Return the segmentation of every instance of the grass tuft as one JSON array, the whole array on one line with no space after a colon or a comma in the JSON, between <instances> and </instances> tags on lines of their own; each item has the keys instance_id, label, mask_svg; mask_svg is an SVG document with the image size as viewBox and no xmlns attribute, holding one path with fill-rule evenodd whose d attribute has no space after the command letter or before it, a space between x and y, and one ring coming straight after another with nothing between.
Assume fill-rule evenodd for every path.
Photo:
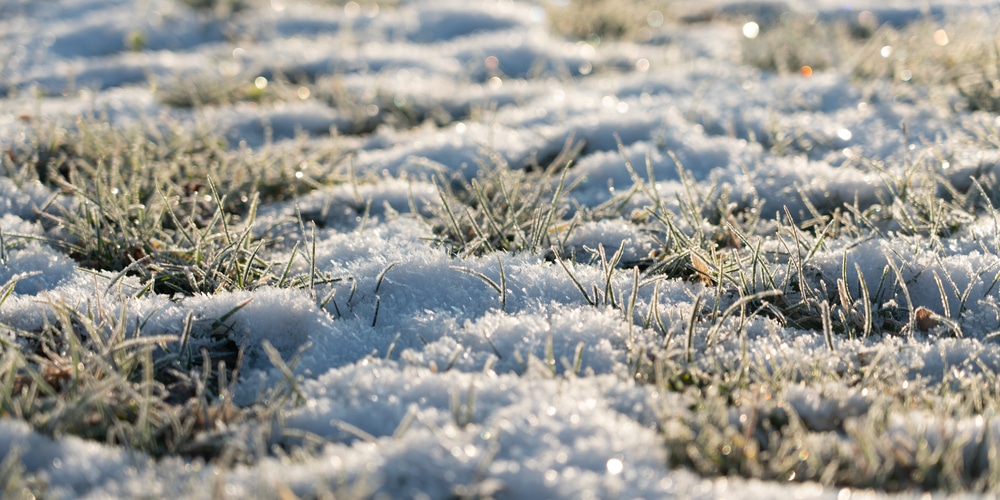
<instances>
[{"instance_id":1,"label":"grass tuft","mask_svg":"<svg viewBox=\"0 0 1000 500\"><path fill-rule=\"evenodd\" d=\"M573 39L586 40L596 45L603 40L634 39L638 40L649 39L657 28L661 27L671 14L671 2L664 0L646 0L621 4L599 0L571 0L567 2L554 2L547 4L546 9L551 27L554 32Z\"/></svg>"},{"instance_id":2,"label":"grass tuft","mask_svg":"<svg viewBox=\"0 0 1000 500\"><path fill-rule=\"evenodd\" d=\"M961 99L961 108L973 111L980 110L994 113L1000 110L1000 38L987 20L990 16L970 17L945 21L938 21L921 18L899 27L880 23L872 16L861 16L861 21L841 19L827 20L791 15L781 17L781 21L763 26L759 34L743 39L742 62L767 70L783 73L801 73L807 77L814 72L831 69L842 71L860 81L883 80L891 82L899 92L905 92L905 87L918 85L932 90L939 87L952 89Z\"/></svg>"},{"instance_id":3,"label":"grass tuft","mask_svg":"<svg viewBox=\"0 0 1000 500\"><path fill-rule=\"evenodd\" d=\"M230 151L224 141L203 133L151 135L140 130L121 131L89 120L80 120L74 129L51 128L37 130L28 144L15 151L9 168L22 183L35 179L61 195L41 213L48 243L62 248L83 267L138 277L156 293L187 295L239 289L253 289L265 284L292 282L276 276L275 263L267 260L268 251L278 242L257 236L254 224L258 204L290 199L319 185L302 175L303 161L281 153Z\"/></svg>"},{"instance_id":4,"label":"grass tuft","mask_svg":"<svg viewBox=\"0 0 1000 500\"><path fill-rule=\"evenodd\" d=\"M561 154L546 168L533 171L512 169L502 161L494 165L485 165L477 178L470 181L459 179L452 182L435 178L441 202L430 220L438 239L453 255L467 256L502 251L510 252L547 250L558 243L556 235L564 225L569 206L562 197L573 188L567 184L568 168L581 147L567 142Z\"/></svg>"}]
</instances>

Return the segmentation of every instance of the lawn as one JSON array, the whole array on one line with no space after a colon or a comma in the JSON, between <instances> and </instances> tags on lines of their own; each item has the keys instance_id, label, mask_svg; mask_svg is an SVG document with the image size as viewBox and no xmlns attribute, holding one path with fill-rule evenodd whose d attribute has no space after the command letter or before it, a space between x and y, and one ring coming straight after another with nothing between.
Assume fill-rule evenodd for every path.
<instances>
[{"instance_id":1,"label":"lawn","mask_svg":"<svg viewBox=\"0 0 1000 500\"><path fill-rule=\"evenodd\" d=\"M430 1L248 0L0 0L0 497L371 498L845 498L852 495L995 494L1000 487L1000 219L1000 39L997 2L770 2L659 0Z\"/></svg>"}]
</instances>

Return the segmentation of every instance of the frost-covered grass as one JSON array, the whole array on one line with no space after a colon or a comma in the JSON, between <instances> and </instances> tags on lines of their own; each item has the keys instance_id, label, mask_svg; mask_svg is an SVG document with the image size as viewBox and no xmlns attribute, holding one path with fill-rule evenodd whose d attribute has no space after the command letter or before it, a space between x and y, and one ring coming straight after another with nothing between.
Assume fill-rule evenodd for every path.
<instances>
[{"instance_id":1,"label":"frost-covered grass","mask_svg":"<svg viewBox=\"0 0 1000 500\"><path fill-rule=\"evenodd\" d=\"M191 294L253 288L290 277L272 268L274 263L261 260L260 253L271 240L251 233L258 204L291 199L296 195L313 189L324 180L305 177L309 163L338 157L341 153L331 150L306 152L301 150L258 152L226 150L225 142L206 131L187 133L116 129L95 119L80 120L72 131L50 125L34 129L25 147L10 149L3 165L8 177L21 186L35 184L48 188L55 194L46 200L39 213L42 223L52 228L41 240L61 250L86 268L141 276L144 286L154 292ZM32 235L8 234L8 244L35 239Z\"/></svg>"},{"instance_id":2,"label":"frost-covered grass","mask_svg":"<svg viewBox=\"0 0 1000 500\"><path fill-rule=\"evenodd\" d=\"M745 62L765 69L783 72L810 72L835 67L842 68L862 80L883 79L894 82L900 89L913 83L922 84L945 91L936 98L949 99L955 91L962 99L951 99L949 104L965 109L998 112L1000 104L1000 40L993 25L984 17L947 21L922 16L916 11L900 12L895 19L881 23L875 14L864 12L835 13L827 16L799 16L787 15L760 25L756 23L746 29L747 40L743 43L743 58Z\"/></svg>"},{"instance_id":3,"label":"frost-covered grass","mask_svg":"<svg viewBox=\"0 0 1000 500\"><path fill-rule=\"evenodd\" d=\"M2 259L7 267L42 244L61 251L89 273L104 280L104 294L141 299L148 294L178 297L256 289L269 284L290 288L306 288L325 278L319 273L307 276L288 272L292 263L265 258L276 243L275 238L251 233L258 203L288 199L318 186L317 180L301 178L309 153L228 151L211 133L150 135L139 130L121 131L95 120L81 120L72 131L52 126L37 130L23 150L10 150L4 164L8 178L23 186L45 186L52 194L38 207L37 218L46 231L40 235L4 231ZM75 435L121 445L157 456L176 454L216 456L225 449L225 442L197 442L195 430L212 430L215 420L230 421L258 411L226 403L242 354L237 345L226 336L227 320L250 302L242 301L200 328L191 314L184 318L179 334L140 335L149 319L123 305L113 313L102 308L98 289L97 303L81 309L53 296L42 306L51 311L30 331L8 326L3 373L5 414L18 416L45 433ZM1 298L8 299L41 273L31 271L8 276ZM141 288L124 291L122 279L136 278ZM304 251L291 253L288 258L310 258Z\"/></svg>"},{"instance_id":4,"label":"frost-covered grass","mask_svg":"<svg viewBox=\"0 0 1000 500\"><path fill-rule=\"evenodd\" d=\"M0 2L0 34L13 46L0 77L0 474L3 496L388 497L832 497L848 493L994 493L1000 489L1000 347L1000 223L998 219L997 37L983 17L997 9L939 2L921 11L882 5L846 10L840 3L778 4L584 1L525 3L172 1L148 3L34 2Z\"/></svg>"}]
</instances>

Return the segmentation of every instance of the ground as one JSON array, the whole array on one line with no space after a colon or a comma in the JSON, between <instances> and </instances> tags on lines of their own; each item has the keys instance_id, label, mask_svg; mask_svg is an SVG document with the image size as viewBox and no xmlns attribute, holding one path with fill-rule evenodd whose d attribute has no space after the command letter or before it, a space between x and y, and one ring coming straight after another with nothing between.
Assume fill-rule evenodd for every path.
<instances>
[{"instance_id":1,"label":"ground","mask_svg":"<svg viewBox=\"0 0 1000 500\"><path fill-rule=\"evenodd\" d=\"M988 493L999 489L1000 237L995 210L1000 162L1000 59L994 2L818 2L557 1L113 0L0 0L0 423L0 481L7 495L51 497L231 497L766 498Z\"/></svg>"}]
</instances>

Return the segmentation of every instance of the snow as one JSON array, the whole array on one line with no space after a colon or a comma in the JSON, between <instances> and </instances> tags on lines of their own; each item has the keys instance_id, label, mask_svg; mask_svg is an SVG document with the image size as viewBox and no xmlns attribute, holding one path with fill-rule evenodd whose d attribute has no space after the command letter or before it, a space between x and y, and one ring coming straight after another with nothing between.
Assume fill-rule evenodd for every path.
<instances>
[{"instance_id":1,"label":"snow","mask_svg":"<svg viewBox=\"0 0 1000 500\"><path fill-rule=\"evenodd\" d=\"M325 286L333 300L322 306L306 291L271 288L173 300L153 293L135 297L136 282L89 271L46 242L38 209L59 193L0 176L0 228L4 235L37 236L0 257L0 284L17 282L0 307L0 322L32 331L51 321L49 305L129 313L148 335L181 335L190 314L197 334L234 309L225 336L248 349L233 400L248 406L284 380L263 347L270 343L285 360L300 356L294 368L305 403L281 410L284 431L262 439L267 424L233 424L252 446L314 446L309 457L293 460L264 453L255 463L226 469L192 459L150 457L134 451L68 436L47 437L14 418L0 420L0 457L17 452L27 472L45 476L48 497L213 496L216 487L232 498L283 489L304 496L353 484L387 497L490 495L512 498L790 498L839 498L841 492L809 484L701 477L685 469L671 469L658 422L686 416L690 401L629 380L630 348L663 344L661 331L631 325L620 309L590 305L573 280L604 291L606 276L598 261L582 258L600 246L635 263L657 248L651 236L615 220L583 223L565 243L578 260L562 265L530 253L455 258L431 242L431 228L409 214L411 199L422 213L440 204L432 176L443 173L474 177L485 159L519 168L555 157L569 140L586 144L567 179L579 186L568 197L579 207L594 208L653 175L657 194L674 205L686 182L724 186L738 204L760 200L760 213L805 218L809 207L787 198L801 192L814 206L874 205L886 188L863 160L897 157L903 146L942 154L957 181L976 168L997 169L998 157L972 141L972 126L1000 126L989 114L955 116L946 107L875 84L864 97L851 78L831 72L804 77L771 74L735 63L740 25L724 19L763 19L788 9L826 16L855 16L862 8L893 24L975 8L967 2L933 0L925 10L904 2L708 2L690 9L718 12L717 22L686 26L660 35L677 43L576 43L549 33L538 2L437 2L414 0L372 11L364 3L358 12L326 2L271 1L224 21L170 0L8 0L0 5L0 147L24 148L31 123L72 123L81 113L103 117L115 126L162 121L193 128L207 124L237 147L257 148L282 141L335 141L353 148L353 168L367 183L326 188L260 208L258 227L297 232L297 213L318 222L315 251L317 270L342 278ZM937 248L884 227L885 239L830 241L813 256L815 288L835 293L841 277L857 299L863 278L873 298L882 278L908 283L911 304L955 320L964 338L943 338L945 327L906 338L835 339L837 354L828 354L822 331L797 329L759 318L744 326L744 335L714 339L699 329L698 348L718 360L784 358L791 366L816 362L863 364L873 349L917 380L940 380L952 366L967 370L1000 369L997 247L994 220L978 220ZM223 105L194 110L172 108L158 101L157 86L207 75L278 75L336 75L342 88L363 97L362 110L373 116L399 108L447 111L453 120L441 127L425 122L356 135L357 115L318 98L287 103ZM833 385L788 387L785 397L810 429L827 431L870 408L864 390ZM698 297L715 295L704 284L674 280L637 287L636 315L658 306L669 334L682 335ZM943 433L995 436L1000 423L980 417L942 423L930 412L892 416L888 432L940 441ZM772 153L772 130L793 130L811 146L790 157ZM620 300L633 288L633 274L620 269L609 280ZM902 306L902 294L879 296L887 311ZM642 192L628 203L639 213L649 197ZM143 51L129 52L129 39L141 33ZM508 288L500 295L480 275ZM963 454L987 453L967 445Z\"/></svg>"}]
</instances>

